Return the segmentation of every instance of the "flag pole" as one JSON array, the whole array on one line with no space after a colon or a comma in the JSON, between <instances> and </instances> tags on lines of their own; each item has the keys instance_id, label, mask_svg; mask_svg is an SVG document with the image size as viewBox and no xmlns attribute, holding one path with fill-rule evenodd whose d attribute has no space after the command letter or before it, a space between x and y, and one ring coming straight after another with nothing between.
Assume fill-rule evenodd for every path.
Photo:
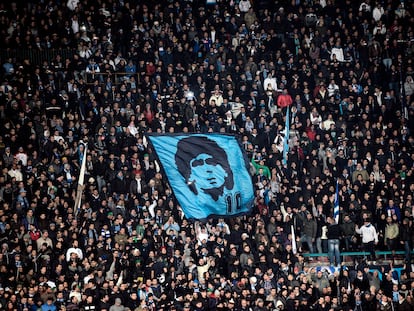
<instances>
[{"instance_id":1,"label":"flag pole","mask_svg":"<svg viewBox=\"0 0 414 311\"><path fill-rule=\"evenodd\" d=\"M86 167L87 144L82 142L82 144L84 147L84 151L82 159L81 168L78 179L78 182L76 195L74 207L75 218L77 218L79 212L81 207L82 195L84 187L84 178Z\"/></svg>"}]
</instances>

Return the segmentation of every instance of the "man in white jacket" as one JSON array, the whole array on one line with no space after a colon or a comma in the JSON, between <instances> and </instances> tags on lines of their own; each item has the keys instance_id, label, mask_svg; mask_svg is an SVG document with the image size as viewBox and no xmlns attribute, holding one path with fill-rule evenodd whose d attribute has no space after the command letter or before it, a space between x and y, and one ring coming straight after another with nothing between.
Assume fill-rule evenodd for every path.
<instances>
[{"instance_id":1,"label":"man in white jacket","mask_svg":"<svg viewBox=\"0 0 414 311\"><path fill-rule=\"evenodd\" d=\"M269 92L277 91L277 80L275 76L274 78L271 72L269 72L267 76L264 80L264 87L265 91L271 91Z\"/></svg>"},{"instance_id":2,"label":"man in white jacket","mask_svg":"<svg viewBox=\"0 0 414 311\"><path fill-rule=\"evenodd\" d=\"M375 7L372 12L373 18L376 21L374 22L378 22L381 19L385 12L383 7L382 7L381 3L378 2L376 6Z\"/></svg>"},{"instance_id":3,"label":"man in white jacket","mask_svg":"<svg viewBox=\"0 0 414 311\"><path fill-rule=\"evenodd\" d=\"M378 243L378 234L375 227L371 223L369 218L365 217L364 218L364 225L359 228L357 224L356 227L356 233L360 234L362 237L363 252L369 252L370 254L370 260L374 261L374 265L375 263L375 247Z\"/></svg>"}]
</instances>

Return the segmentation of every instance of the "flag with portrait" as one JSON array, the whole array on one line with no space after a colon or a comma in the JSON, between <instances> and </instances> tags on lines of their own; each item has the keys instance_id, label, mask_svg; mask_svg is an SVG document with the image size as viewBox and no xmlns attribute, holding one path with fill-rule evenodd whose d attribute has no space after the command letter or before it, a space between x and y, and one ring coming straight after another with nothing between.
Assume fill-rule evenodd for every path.
<instances>
[{"instance_id":1,"label":"flag with portrait","mask_svg":"<svg viewBox=\"0 0 414 311\"><path fill-rule=\"evenodd\" d=\"M216 216L232 216L247 213L252 209L254 196L252 179L249 173L249 161L235 136L222 134L148 134L147 139L152 146L157 158L163 169L175 196L186 217L190 219L203 219Z\"/></svg>"}]
</instances>

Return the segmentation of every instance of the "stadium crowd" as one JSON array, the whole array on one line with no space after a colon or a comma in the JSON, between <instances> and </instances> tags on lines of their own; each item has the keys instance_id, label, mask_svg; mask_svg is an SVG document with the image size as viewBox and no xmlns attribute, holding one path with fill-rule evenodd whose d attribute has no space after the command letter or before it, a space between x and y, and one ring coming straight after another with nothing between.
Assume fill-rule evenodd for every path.
<instances>
[{"instance_id":1,"label":"stadium crowd","mask_svg":"<svg viewBox=\"0 0 414 311\"><path fill-rule=\"evenodd\" d=\"M335 0L280 1L262 0L201 1L75 0L0 2L1 59L0 114L0 242L0 309L24 311L154 310L289 310L414 310L413 228L414 100L413 64L414 44L414 5L413 1ZM186 219L144 134L149 133L230 133L237 136L250 159L256 200L251 214L231 218L209 219L205 222ZM380 265L374 251L379 250L404 251L404 266ZM13 51L63 51L54 58L35 63L28 58L13 57ZM85 150L87 144L85 184L80 209L75 208L78 178ZM353 266L343 266L340 251L369 251L369 259L356 258ZM304 257L305 252L329 253L328 261ZM337 183L340 214L338 224L333 216ZM284 135L290 137L286 164L283 154ZM286 134L286 117L288 108L290 129Z\"/></svg>"}]
</instances>

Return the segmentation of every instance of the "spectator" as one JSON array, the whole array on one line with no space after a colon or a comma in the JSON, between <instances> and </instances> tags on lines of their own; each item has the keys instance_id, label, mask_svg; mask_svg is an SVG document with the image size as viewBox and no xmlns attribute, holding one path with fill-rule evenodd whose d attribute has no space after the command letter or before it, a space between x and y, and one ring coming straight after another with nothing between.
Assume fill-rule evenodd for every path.
<instances>
[{"instance_id":1,"label":"spectator","mask_svg":"<svg viewBox=\"0 0 414 311\"><path fill-rule=\"evenodd\" d=\"M405 94L407 97L411 97L414 93L414 81L412 77L411 76L407 76L404 84L404 88Z\"/></svg>"},{"instance_id":2,"label":"spectator","mask_svg":"<svg viewBox=\"0 0 414 311\"><path fill-rule=\"evenodd\" d=\"M340 227L337 223L336 224L334 219L328 216L327 220L328 226L327 230L328 246L329 260L331 265L335 265L336 264L337 266L341 265L340 248L340 241L341 231Z\"/></svg>"},{"instance_id":3,"label":"spectator","mask_svg":"<svg viewBox=\"0 0 414 311\"><path fill-rule=\"evenodd\" d=\"M411 242L412 232L412 227L409 222L408 218L404 218L400 227L400 243L403 245L405 254L405 261L407 262L411 262L411 246L412 240Z\"/></svg>"},{"instance_id":4,"label":"spectator","mask_svg":"<svg viewBox=\"0 0 414 311\"><path fill-rule=\"evenodd\" d=\"M386 219L387 225L386 223L384 239L387 247L391 251L395 252L396 246L397 248L396 241L399 236L399 225L394 222L392 217L388 216Z\"/></svg>"},{"instance_id":5,"label":"spectator","mask_svg":"<svg viewBox=\"0 0 414 311\"><path fill-rule=\"evenodd\" d=\"M371 223L369 218L366 215L366 217L363 221L363 226L359 227L356 224L356 233L361 234L362 238L363 248L363 250L369 253L370 254L370 258L371 262L376 260L375 251L375 245L378 244L378 236L377 232L375 228Z\"/></svg>"},{"instance_id":6,"label":"spectator","mask_svg":"<svg viewBox=\"0 0 414 311\"><path fill-rule=\"evenodd\" d=\"M306 212L306 217L303 221L303 227L301 231L301 243L306 242L310 252L313 253L315 252L314 244L315 242L317 230L317 224L315 220L310 212Z\"/></svg>"},{"instance_id":7,"label":"spectator","mask_svg":"<svg viewBox=\"0 0 414 311\"><path fill-rule=\"evenodd\" d=\"M344 220L341 226L342 238L341 240L345 246L346 251L350 251L354 249L355 239L355 223L353 222L348 214L343 215Z\"/></svg>"},{"instance_id":8,"label":"spectator","mask_svg":"<svg viewBox=\"0 0 414 311\"><path fill-rule=\"evenodd\" d=\"M53 298L48 298L46 302L47 303L42 304L41 309L43 311L47 311L51 310L52 311L56 311L57 309L56 305L53 302Z\"/></svg>"},{"instance_id":9,"label":"spectator","mask_svg":"<svg viewBox=\"0 0 414 311\"><path fill-rule=\"evenodd\" d=\"M125 309L125 308L122 304L122 300L120 298L116 298L115 301L115 302L109 309L109 311L124 311Z\"/></svg>"}]
</instances>

